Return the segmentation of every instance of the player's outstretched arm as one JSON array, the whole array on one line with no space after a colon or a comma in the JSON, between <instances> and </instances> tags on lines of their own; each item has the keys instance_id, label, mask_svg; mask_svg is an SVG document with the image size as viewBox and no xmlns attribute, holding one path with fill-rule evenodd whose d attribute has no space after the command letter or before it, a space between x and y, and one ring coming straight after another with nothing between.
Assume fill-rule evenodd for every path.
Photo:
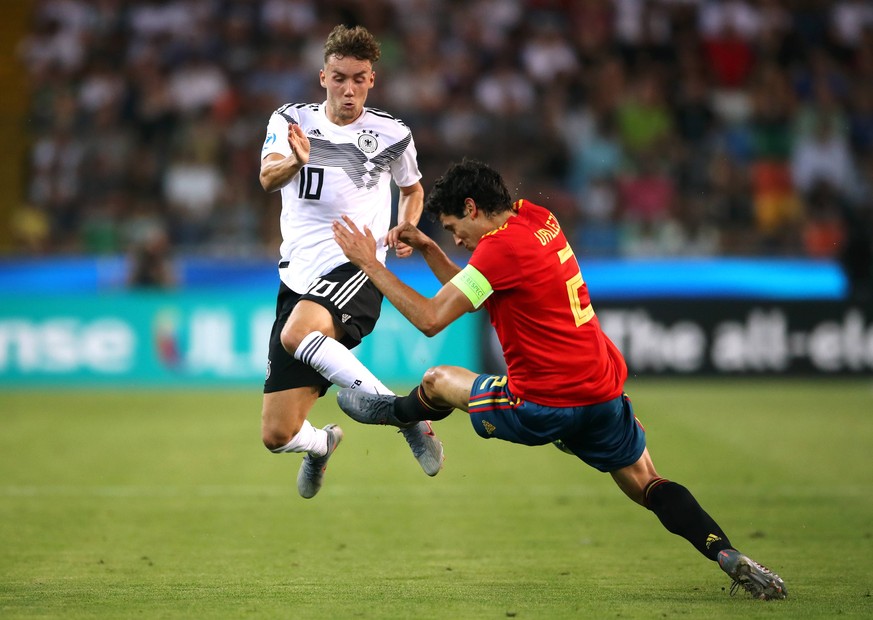
<instances>
[{"instance_id":1,"label":"player's outstretched arm","mask_svg":"<svg viewBox=\"0 0 873 620\"><path fill-rule=\"evenodd\" d=\"M376 259L376 241L371 231L366 227L361 232L350 218L343 216L344 224L336 220L332 226L335 239L348 259L365 273L371 281L388 299L416 328L429 337L435 335L459 317L473 309L472 303L458 288L450 284L445 284L434 298L426 298L401 281ZM415 237L415 243L421 242L421 238ZM430 239L418 231L422 238Z\"/></svg>"}]
</instances>

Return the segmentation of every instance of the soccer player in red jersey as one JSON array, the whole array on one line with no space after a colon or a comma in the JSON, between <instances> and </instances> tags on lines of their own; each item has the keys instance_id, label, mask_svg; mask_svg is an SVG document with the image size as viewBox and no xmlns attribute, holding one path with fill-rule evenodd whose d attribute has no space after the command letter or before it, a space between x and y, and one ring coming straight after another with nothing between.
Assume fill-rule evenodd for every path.
<instances>
[{"instance_id":1,"label":"soccer player in red jersey","mask_svg":"<svg viewBox=\"0 0 873 620\"><path fill-rule=\"evenodd\" d=\"M610 473L621 490L635 502L653 511L667 530L687 539L704 557L716 562L735 582L731 591L741 587L759 599L781 599L788 595L782 578L735 549L719 525L705 512L685 486L658 476L646 446L644 432L623 389L628 367L618 349L602 331L573 252L555 216L545 208L524 200L513 201L499 173L481 162L466 160L452 166L435 184L425 203L425 210L438 218L457 244L473 252L468 264L461 269L428 237L411 224L401 223L387 243L402 241L419 251L443 286L433 298L426 298L400 281L376 259L376 240L367 227L360 231L349 218L333 222L334 237L346 255L411 323L430 337L464 314L484 306L498 335L507 365L507 376L482 375L460 367L436 366L427 370L420 385L406 397L367 394L356 390L340 390L338 404L351 418L364 423L393 425L403 428L418 421L443 419L455 409L467 411L475 431L484 438L494 437L525 445L553 444L599 470Z\"/></svg>"}]
</instances>

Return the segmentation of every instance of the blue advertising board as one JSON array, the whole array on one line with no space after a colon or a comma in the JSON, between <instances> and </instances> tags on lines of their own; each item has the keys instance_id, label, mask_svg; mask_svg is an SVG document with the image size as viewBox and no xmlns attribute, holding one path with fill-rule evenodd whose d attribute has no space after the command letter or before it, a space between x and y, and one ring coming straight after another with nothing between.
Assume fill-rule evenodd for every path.
<instances>
[{"instance_id":1,"label":"blue advertising board","mask_svg":"<svg viewBox=\"0 0 873 620\"><path fill-rule=\"evenodd\" d=\"M266 368L267 342L275 311L272 296L254 292L231 294L215 292L130 292L45 296L3 296L0 300L0 386L217 386L262 385ZM480 330L474 315L464 317L433 338L426 338L406 321L390 304L384 301L382 316L375 330L354 353L387 385L416 383L428 367L441 362L475 368L479 365L478 340Z\"/></svg>"},{"instance_id":2,"label":"blue advertising board","mask_svg":"<svg viewBox=\"0 0 873 620\"><path fill-rule=\"evenodd\" d=\"M125 289L125 257L83 258L0 260L0 386L261 386L266 366L266 348L278 280L275 264L262 258L246 260L185 257L177 261L181 284L177 291L143 292ZM604 328L624 352L634 373L726 373L865 373L873 369L873 345L870 308L847 306L847 283L838 263L829 261L778 259L668 259L644 260L584 261L582 268ZM354 352L388 386L416 383L425 369L434 364L450 364L499 373L503 362L484 317L469 314L431 339L420 334L386 301L376 330ZM408 260L391 260L388 264L403 282L430 297L440 286L419 256Z\"/></svg>"}]
</instances>

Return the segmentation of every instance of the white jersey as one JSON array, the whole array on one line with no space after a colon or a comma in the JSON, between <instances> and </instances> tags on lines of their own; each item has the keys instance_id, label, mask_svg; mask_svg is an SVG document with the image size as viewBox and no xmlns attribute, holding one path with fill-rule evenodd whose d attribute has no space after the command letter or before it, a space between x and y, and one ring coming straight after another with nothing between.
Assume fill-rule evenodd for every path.
<instances>
[{"instance_id":1,"label":"white jersey","mask_svg":"<svg viewBox=\"0 0 873 620\"><path fill-rule=\"evenodd\" d=\"M399 120L380 110L365 107L361 115L351 124L339 126L328 120L323 104L286 104L273 113L269 121L261 158L275 152L285 157L292 153L287 137L289 124L299 124L311 145L309 162L281 190L282 206L280 226L283 241L280 248L281 264L289 266L278 269L281 280L295 292L305 293L314 280L348 261L333 237L331 225L343 215L349 216L362 231L366 225L377 239L377 257L384 265L386 253L384 242L391 220L391 179L400 187L412 186L420 180L415 147L410 130Z\"/></svg>"}]
</instances>

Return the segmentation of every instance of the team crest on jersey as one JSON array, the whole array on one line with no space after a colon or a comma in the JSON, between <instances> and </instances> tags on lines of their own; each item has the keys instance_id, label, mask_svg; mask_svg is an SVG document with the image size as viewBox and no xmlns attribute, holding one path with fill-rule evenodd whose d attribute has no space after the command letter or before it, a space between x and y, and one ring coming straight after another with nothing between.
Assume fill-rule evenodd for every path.
<instances>
[{"instance_id":1,"label":"team crest on jersey","mask_svg":"<svg viewBox=\"0 0 873 620\"><path fill-rule=\"evenodd\" d=\"M367 154L372 154L377 150L379 146L377 139L379 135L371 130L364 130L358 137L357 144L361 151Z\"/></svg>"}]
</instances>

